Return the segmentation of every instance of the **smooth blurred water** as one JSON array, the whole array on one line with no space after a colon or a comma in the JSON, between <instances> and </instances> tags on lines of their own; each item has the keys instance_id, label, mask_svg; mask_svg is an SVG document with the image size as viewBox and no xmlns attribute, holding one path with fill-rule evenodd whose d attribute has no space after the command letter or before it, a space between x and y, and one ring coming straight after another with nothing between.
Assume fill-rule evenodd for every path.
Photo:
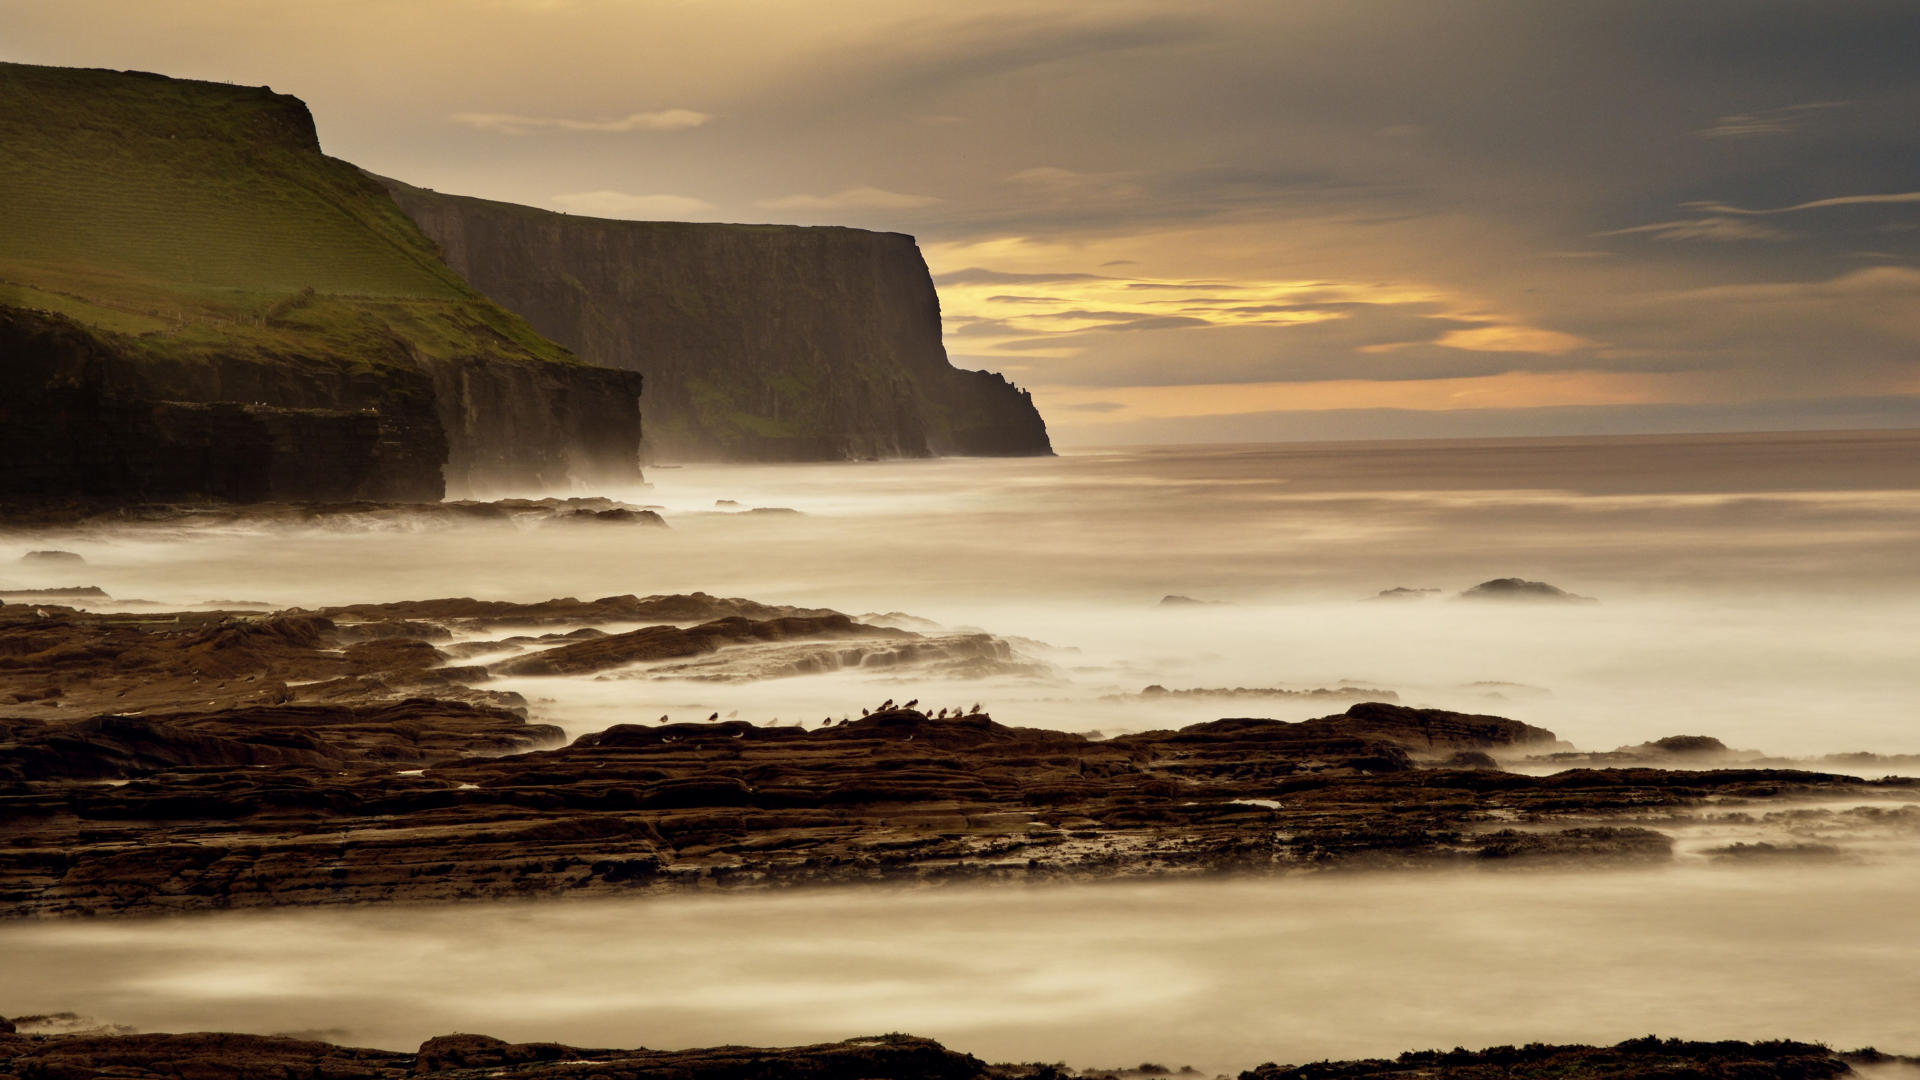
<instances>
[{"instance_id":1,"label":"smooth blurred water","mask_svg":"<svg viewBox=\"0 0 1920 1080\"><path fill-rule=\"evenodd\" d=\"M1072 887L898 891L862 889L642 900L236 913L139 921L0 924L0 1014L67 1009L147 1030L294 1032L355 1044L408 1049L430 1035L457 1030L592 1046L788 1045L905 1030L992 1060L1064 1060L1075 1065L1192 1064L1212 1074L1260 1063L1534 1041L1612 1041L1652 1033L1703 1039L1789 1037L1912 1052L1920 1046L1920 917L1913 904L1920 865L1905 863L1727 870L1698 865L1615 873L1425 873Z\"/></svg>"},{"instance_id":2,"label":"smooth blurred water","mask_svg":"<svg viewBox=\"0 0 1920 1080\"><path fill-rule=\"evenodd\" d=\"M725 714L786 723L848 714L884 698L987 707L1004 723L1118 732L1238 715L1321 716L1345 704L1303 699L1138 698L1142 686L1384 687L1408 702L1514 715L1595 749L1687 732L1775 752L1920 752L1920 434L1865 434L1132 449L1042 459L654 469L650 489L602 493L663 507L672 528L482 525L377 517L316 527L132 525L0 534L0 585L101 585L120 598L171 604L250 599L280 606L461 595L516 600L695 591L862 612L900 611L1009 636L1050 675L957 681L859 670L747 683L611 677L498 680L575 734L623 721ZM1637 872L1439 873L901 893L871 890L413 909L300 910L139 921L0 924L0 1014L73 1009L139 1028L286 1031L398 1048L449 1030L608 1045L787 1044L906 1029L994 1060L1193 1064L1207 1070L1424 1047L1640 1036L1793 1037L1920 1052L1920 861L1904 833L1859 846L1862 857L1728 869L1700 855L1747 827L1729 821L1681 828L1677 865ZM1501 575L1546 580L1600 603L1483 606L1444 596ZM48 546L81 552L87 565L50 569L14 558ZM1436 587L1442 596L1409 604L1365 600L1389 586ZM761 516L714 507L719 498L804 512ZM1169 592L1219 603L1161 608Z\"/></svg>"},{"instance_id":3,"label":"smooth blurred water","mask_svg":"<svg viewBox=\"0 0 1920 1080\"><path fill-rule=\"evenodd\" d=\"M662 506L672 527L449 525L428 520L344 520L328 526L123 526L0 535L0 580L13 587L97 583L116 596L173 604L240 599L285 606L458 595L517 600L698 591L862 612L899 611L1049 644L1022 649L1053 666L1053 677L956 682L861 670L754 684L618 679L503 681L536 700L536 713L577 733L626 720L734 714L761 722L819 721L891 698L959 706L981 701L1003 722L1106 732L1183 724L1228 715L1312 716L1345 707L1320 700L1118 699L1148 686L1307 688L1356 684L1396 691L1409 703L1515 715L1593 749L1692 732L1775 753L1920 752L1920 434L1866 433L1124 449L1044 459L956 459L855 464L654 468L649 489L601 493ZM1602 601L1591 605L1478 605L1444 597L1501 575L1543 580ZM52 545L84 554L88 566L51 569L15 564L11 552ZM1402 603L1362 601L1394 585L1442 589L1435 599ZM716 500L799 509L803 515L756 515L714 507ZM1170 592L1220 603L1202 607L1158 607Z\"/></svg>"}]
</instances>

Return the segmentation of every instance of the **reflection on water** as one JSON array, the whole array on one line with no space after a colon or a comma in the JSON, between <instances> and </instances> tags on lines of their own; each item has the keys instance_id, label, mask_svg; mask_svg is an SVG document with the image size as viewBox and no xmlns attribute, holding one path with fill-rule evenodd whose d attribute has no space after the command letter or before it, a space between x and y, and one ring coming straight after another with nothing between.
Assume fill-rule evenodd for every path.
<instances>
[{"instance_id":1,"label":"reflection on water","mask_svg":"<svg viewBox=\"0 0 1920 1080\"><path fill-rule=\"evenodd\" d=\"M1785 1036L1906 1050L1920 1045L1920 917L1912 903L1920 866L1903 863L1730 870L1696 867L1614 873L1445 873L1088 887L895 892L872 890L467 907L228 914L152 921L0 925L0 1013L70 1009L151 1030L323 1031L330 1039L401 1048L450 1029L595 1045L789 1044L900 1030L932 1036L991 1060L1061 1060L1090 1065L1155 1060L1226 1070L1270 1060L1395 1053L1406 1048L1553 1040L1608 1041L1655 1032L1699 1038Z\"/></svg>"}]
</instances>

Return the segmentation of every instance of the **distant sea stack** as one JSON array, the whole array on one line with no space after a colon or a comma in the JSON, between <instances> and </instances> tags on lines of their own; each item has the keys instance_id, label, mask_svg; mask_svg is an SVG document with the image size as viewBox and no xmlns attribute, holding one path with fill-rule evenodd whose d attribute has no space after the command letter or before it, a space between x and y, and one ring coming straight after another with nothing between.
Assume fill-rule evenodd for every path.
<instances>
[{"instance_id":1,"label":"distant sea stack","mask_svg":"<svg viewBox=\"0 0 1920 1080\"><path fill-rule=\"evenodd\" d=\"M439 499L444 492L638 478L640 375L585 364L479 293L439 260L433 245L364 172L322 154L307 106L270 89L172 79L150 74L0 64L0 496L17 499Z\"/></svg>"},{"instance_id":2,"label":"distant sea stack","mask_svg":"<svg viewBox=\"0 0 1920 1080\"><path fill-rule=\"evenodd\" d=\"M440 246L443 258L481 292L591 363L646 373L648 391L642 402L646 449L652 460L835 460L944 455L1050 455L1046 426L1027 395L998 374L952 368L942 343L938 295L913 237L846 228L623 221L572 216L504 203L446 195L385 180L397 204Z\"/></svg>"}]
</instances>

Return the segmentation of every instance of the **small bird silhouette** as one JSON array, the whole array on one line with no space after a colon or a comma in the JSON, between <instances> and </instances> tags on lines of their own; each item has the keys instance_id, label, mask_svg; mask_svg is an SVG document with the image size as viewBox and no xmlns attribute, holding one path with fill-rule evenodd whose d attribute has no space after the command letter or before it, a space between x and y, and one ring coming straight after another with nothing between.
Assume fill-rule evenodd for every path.
<instances>
[{"instance_id":1,"label":"small bird silhouette","mask_svg":"<svg viewBox=\"0 0 1920 1080\"><path fill-rule=\"evenodd\" d=\"M945 718L947 710L944 706L937 711L936 718Z\"/></svg>"},{"instance_id":2,"label":"small bird silhouette","mask_svg":"<svg viewBox=\"0 0 1920 1080\"><path fill-rule=\"evenodd\" d=\"M669 716L664 714L656 721L663 724L669 722Z\"/></svg>"},{"instance_id":3,"label":"small bird silhouette","mask_svg":"<svg viewBox=\"0 0 1920 1080\"><path fill-rule=\"evenodd\" d=\"M880 707L881 712L891 709L894 704L894 700L889 697Z\"/></svg>"},{"instance_id":4,"label":"small bird silhouette","mask_svg":"<svg viewBox=\"0 0 1920 1080\"><path fill-rule=\"evenodd\" d=\"M719 720L720 715L717 711L709 715L708 722L715 722Z\"/></svg>"},{"instance_id":5,"label":"small bird silhouette","mask_svg":"<svg viewBox=\"0 0 1920 1080\"><path fill-rule=\"evenodd\" d=\"M866 717L870 715L869 709L862 707L860 711L862 716Z\"/></svg>"},{"instance_id":6,"label":"small bird silhouette","mask_svg":"<svg viewBox=\"0 0 1920 1080\"><path fill-rule=\"evenodd\" d=\"M918 698L907 701L903 707L906 709L911 709L918 705Z\"/></svg>"}]
</instances>

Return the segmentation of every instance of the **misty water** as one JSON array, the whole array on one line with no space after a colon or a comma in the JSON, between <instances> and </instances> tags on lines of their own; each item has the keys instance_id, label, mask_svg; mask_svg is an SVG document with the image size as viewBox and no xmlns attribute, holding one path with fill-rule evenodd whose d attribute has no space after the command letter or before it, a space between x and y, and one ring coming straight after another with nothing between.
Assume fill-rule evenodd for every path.
<instances>
[{"instance_id":1,"label":"misty water","mask_svg":"<svg viewBox=\"0 0 1920 1080\"><path fill-rule=\"evenodd\" d=\"M1612 1041L1656 1032L1698 1038L1800 1038L1907 1050L1920 1044L1920 923L1912 906L1920 864L1906 864L1736 871L1694 866L1623 872L1337 875L1257 881L894 892L870 889L595 902L239 913L169 919L0 926L0 1013L68 1009L141 1029L294 1032L346 1043L404 1048L451 1029L590 1046L790 1045L907 1030L992 1060L1065 1060L1076 1065L1191 1064L1211 1074L1273 1060L1392 1054L1410 1048L1548 1041Z\"/></svg>"},{"instance_id":2,"label":"misty water","mask_svg":"<svg viewBox=\"0 0 1920 1080\"><path fill-rule=\"evenodd\" d=\"M0 587L100 586L133 610L236 600L277 607L452 596L521 600L695 591L976 627L1010 641L1020 662L979 679L863 667L766 680L720 663L684 678L639 668L590 678L497 680L571 735L660 716L813 723L889 699L985 706L1001 723L1114 733L1241 715L1299 718L1341 711L1346 702L1296 697L1140 697L1143 687L1380 688L1409 703L1513 716L1597 751L1683 732L1777 754L1920 753L1920 434L1896 433L1121 449L1043 459L650 468L646 489L587 492L660 508L670 527L461 523L439 514L334 516L317 525L228 518L0 532ZM68 1009L146 1029L299 1031L396 1048L448 1029L606 1045L786 1044L905 1029L993 1059L1192 1063L1208 1069L1440 1045L1621 1038L1653 1031L1703 1038L1789 1036L1920 1051L1920 923L1912 900L1920 875L1912 833L1830 816L1831 832L1861 839L1843 858L1733 867L1696 854L1734 834L1706 817L1660 826L1681 841L1673 867L1625 871L1300 876L1260 881L892 892L859 890L613 902L227 914L169 920L0 926L0 1014ZM1597 603L1489 604L1451 598L1479 581L1509 576L1550 582ZM19 553L50 546L82 554L86 565L17 564ZM1439 590L1418 601L1368 600L1393 586ZM1168 593L1207 603L1162 607Z\"/></svg>"},{"instance_id":3,"label":"misty water","mask_svg":"<svg viewBox=\"0 0 1920 1080\"><path fill-rule=\"evenodd\" d=\"M1291 719L1340 710L1323 699L1137 698L1143 687L1306 689L1348 686L1394 691L1404 703L1512 715L1593 750L1686 732L1772 753L1920 752L1920 664L1913 663L1920 605L1920 435L1872 433L1132 449L1033 459L652 468L647 489L593 492L662 507L670 528L456 523L442 518L335 517L324 528L250 523L135 525L0 536L0 587L99 585L117 598L171 606L237 599L274 607L449 596L518 600L696 591L864 613L897 612L1012 638L1025 666L983 682L860 669L769 681L614 677L500 680L574 735L623 721L732 715L758 722L819 722L892 697L958 707L981 702L1003 723L1116 733L1251 713ZM1506 575L1545 581L1600 603L1488 605L1449 599L1477 582ZM85 556L82 567L19 567L9 552L53 545ZM1392 587L1440 589L1423 601L1362 601ZM1214 603L1163 608L1168 593Z\"/></svg>"}]
</instances>

